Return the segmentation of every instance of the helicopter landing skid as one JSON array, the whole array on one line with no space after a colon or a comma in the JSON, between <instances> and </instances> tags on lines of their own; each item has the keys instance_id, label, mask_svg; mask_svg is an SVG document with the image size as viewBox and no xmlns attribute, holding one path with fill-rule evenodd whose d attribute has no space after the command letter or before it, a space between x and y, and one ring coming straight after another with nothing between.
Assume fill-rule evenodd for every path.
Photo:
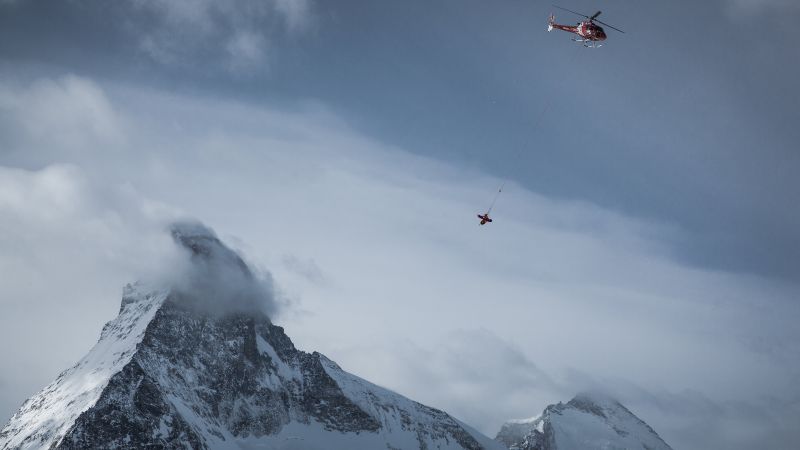
<instances>
[{"instance_id":1,"label":"helicopter landing skid","mask_svg":"<svg viewBox=\"0 0 800 450\"><path fill-rule=\"evenodd\" d=\"M598 48L602 47L602 44L598 44L594 41L588 39L584 39L572 38L571 40L575 42L582 43L583 46L587 48Z\"/></svg>"}]
</instances>

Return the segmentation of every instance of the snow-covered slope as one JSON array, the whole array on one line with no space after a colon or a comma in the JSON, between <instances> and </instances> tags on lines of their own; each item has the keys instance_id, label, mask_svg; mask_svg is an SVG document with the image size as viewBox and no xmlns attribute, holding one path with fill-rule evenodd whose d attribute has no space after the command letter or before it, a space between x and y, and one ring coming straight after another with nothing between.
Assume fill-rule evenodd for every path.
<instances>
[{"instance_id":1,"label":"snow-covered slope","mask_svg":"<svg viewBox=\"0 0 800 450\"><path fill-rule=\"evenodd\" d=\"M530 419L513 421L505 423L495 439L513 450L589 450L593 449L614 450L671 450L653 429L618 402L605 396L596 394L580 394L566 404L560 403L548 406L541 415Z\"/></svg>"},{"instance_id":2,"label":"snow-covered slope","mask_svg":"<svg viewBox=\"0 0 800 450\"><path fill-rule=\"evenodd\" d=\"M193 263L201 268L187 285L159 290L138 284L126 287L119 316L105 326L98 343L85 358L24 404L0 433L0 450L27 448L96 448L331 449L503 449L502 445L486 437L443 412L412 401L348 373L321 354L298 351L283 330L257 309L259 295L270 295L262 286L241 286L256 281L243 261L203 226L181 226L173 230L174 239L190 251ZM234 289L217 284L234 280ZM232 308L220 307L228 300L236 304Z\"/></svg>"}]
</instances>

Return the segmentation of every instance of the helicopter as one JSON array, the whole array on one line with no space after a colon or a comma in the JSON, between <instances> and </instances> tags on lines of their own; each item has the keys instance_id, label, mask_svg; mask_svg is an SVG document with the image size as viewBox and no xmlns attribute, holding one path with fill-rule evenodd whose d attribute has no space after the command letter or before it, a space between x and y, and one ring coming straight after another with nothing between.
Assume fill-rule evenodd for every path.
<instances>
[{"instance_id":1,"label":"helicopter","mask_svg":"<svg viewBox=\"0 0 800 450\"><path fill-rule=\"evenodd\" d=\"M603 28L595 23L596 22L604 25L621 33L624 33L624 31L596 19L602 12L598 11L591 16L585 15L568 9L553 5L554 7L577 15L586 18L575 26L563 25L555 23L555 17L552 13L548 19L548 31L552 31L554 28L576 34L578 37L572 39L573 41L582 43L585 47L594 48L603 46L597 42L606 40L607 36Z\"/></svg>"}]
</instances>

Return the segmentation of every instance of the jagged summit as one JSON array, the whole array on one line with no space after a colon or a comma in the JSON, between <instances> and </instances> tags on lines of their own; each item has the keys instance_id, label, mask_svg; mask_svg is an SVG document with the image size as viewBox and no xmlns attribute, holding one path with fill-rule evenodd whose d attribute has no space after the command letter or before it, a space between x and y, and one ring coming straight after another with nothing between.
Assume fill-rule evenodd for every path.
<instances>
[{"instance_id":1,"label":"jagged summit","mask_svg":"<svg viewBox=\"0 0 800 450\"><path fill-rule=\"evenodd\" d=\"M226 264L239 268L244 272L249 274L250 270L240 256L235 252L223 244L214 231L209 228L200 222L186 220L171 224L169 228L170 233L177 244L190 251L193 259L197 262L197 258L208 261L215 260L221 264Z\"/></svg>"},{"instance_id":2,"label":"jagged summit","mask_svg":"<svg viewBox=\"0 0 800 450\"><path fill-rule=\"evenodd\" d=\"M567 405L582 411L602 417L606 417L606 414L611 411L622 410L626 411L632 415L622 404L612 397L604 393L596 391L584 392L579 393L568 402Z\"/></svg>"},{"instance_id":3,"label":"jagged summit","mask_svg":"<svg viewBox=\"0 0 800 450\"><path fill-rule=\"evenodd\" d=\"M223 243L212 230L201 223L193 221L184 221L170 225L170 232L176 244L187 251L188 264L174 278L169 287L174 301L181 301L188 307L200 309L205 312L220 315L235 313L266 314L271 317L278 311L277 303L271 277L267 274L255 274L238 253L232 250Z\"/></svg>"},{"instance_id":4,"label":"jagged summit","mask_svg":"<svg viewBox=\"0 0 800 450\"><path fill-rule=\"evenodd\" d=\"M672 450L652 428L613 398L601 393L581 393L565 404L561 403L547 406L541 415L531 419L510 421L503 425L496 439L512 450L583 450L606 449L647 450Z\"/></svg>"},{"instance_id":5,"label":"jagged summit","mask_svg":"<svg viewBox=\"0 0 800 450\"><path fill-rule=\"evenodd\" d=\"M82 360L25 403L0 432L0 449L169 448L238 449L242 448L313 449L499 449L503 447L441 411L422 405L346 372L322 354L298 351L282 328L273 324L264 310L243 308L272 298L271 286L252 274L243 260L204 226L180 224L170 229L177 242L191 251L190 269L166 289L138 283L126 286L119 315L104 327L98 342Z\"/></svg>"}]
</instances>

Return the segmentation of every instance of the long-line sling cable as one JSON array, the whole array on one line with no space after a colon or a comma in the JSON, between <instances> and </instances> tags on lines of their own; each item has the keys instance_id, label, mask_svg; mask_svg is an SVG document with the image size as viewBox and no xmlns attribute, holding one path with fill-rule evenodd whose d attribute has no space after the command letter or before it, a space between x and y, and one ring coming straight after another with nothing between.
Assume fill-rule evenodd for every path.
<instances>
[{"instance_id":1,"label":"long-line sling cable","mask_svg":"<svg viewBox=\"0 0 800 450\"><path fill-rule=\"evenodd\" d=\"M553 102L555 99L555 92L551 91L539 113L531 124L533 133L537 131L542 120L551 107ZM503 180L492 200L489 207L486 211L486 216L488 217L494 207L508 180L508 176ZM522 146L511 156L510 161L514 162L520 157L522 152L526 146ZM575 52L568 65L571 66L578 54L579 53ZM577 47L579 52L582 47Z\"/></svg>"}]
</instances>

